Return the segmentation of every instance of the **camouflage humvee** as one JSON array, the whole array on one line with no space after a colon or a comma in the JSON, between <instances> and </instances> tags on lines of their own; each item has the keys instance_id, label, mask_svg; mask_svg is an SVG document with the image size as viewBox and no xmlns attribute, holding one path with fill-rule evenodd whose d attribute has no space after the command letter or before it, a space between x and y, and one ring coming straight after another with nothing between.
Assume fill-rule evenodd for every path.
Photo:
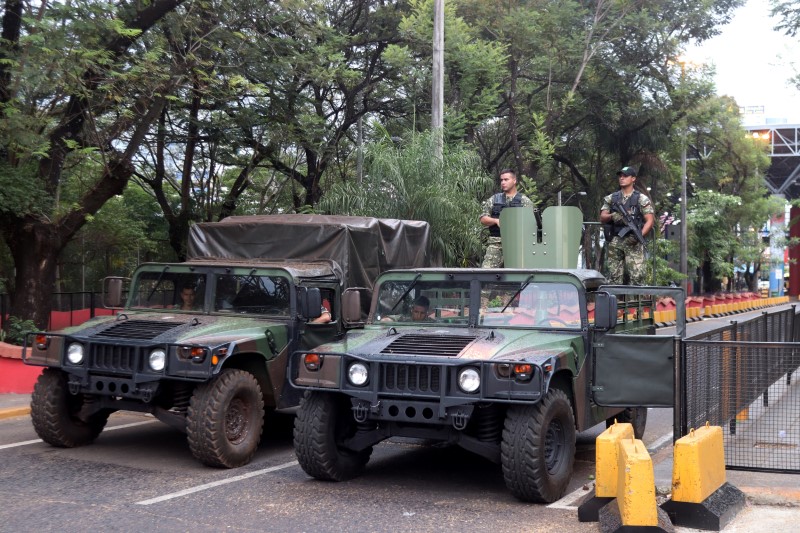
<instances>
[{"instance_id":1,"label":"camouflage humvee","mask_svg":"<svg viewBox=\"0 0 800 533\"><path fill-rule=\"evenodd\" d=\"M420 269L387 271L377 280L366 327L339 340L292 355L289 367L291 385L306 392L295 421L294 447L301 466L309 475L322 480L346 480L363 472L375 444L391 437L408 437L457 445L500 464L510 492L522 500L552 502L563 496L573 469L576 432L615 419L632 422L639 438L644 430L648 406L673 405L673 359L677 341L684 333L682 306L678 313L678 336L656 335L652 316L657 295L669 295L682 302L680 288L606 286L604 277L594 270L554 268L558 263L577 264L577 254L564 249L580 237L580 217L545 211L542 225L570 238L548 240L548 231L540 231L521 209L507 209L501 214L506 263L518 261L512 256L535 257L549 268L525 265L520 268L488 269ZM507 245L507 235L529 245L527 254ZM505 228L534 228L521 236Z\"/></svg>"},{"instance_id":2,"label":"camouflage humvee","mask_svg":"<svg viewBox=\"0 0 800 533\"><path fill-rule=\"evenodd\" d=\"M31 402L31 417L38 436L54 446L70 447L89 443L99 435L112 411L121 410L148 412L186 433L193 456L209 466L235 467L249 463L259 444L266 409L293 407L299 402L299 392L285 386L287 357L293 352L342 338L348 329L363 326L359 298L368 296L375 276L390 266L427 265L428 223L348 217L286 215L271 217L232 217L222 222L194 225L189 242L190 261L177 264L146 264L139 267L130 281L126 302L115 316L98 317L86 323L57 332L29 333L24 353L26 364L46 366L34 389ZM120 304L128 282L120 278L108 278L106 296L113 308Z\"/></svg>"}]
</instances>

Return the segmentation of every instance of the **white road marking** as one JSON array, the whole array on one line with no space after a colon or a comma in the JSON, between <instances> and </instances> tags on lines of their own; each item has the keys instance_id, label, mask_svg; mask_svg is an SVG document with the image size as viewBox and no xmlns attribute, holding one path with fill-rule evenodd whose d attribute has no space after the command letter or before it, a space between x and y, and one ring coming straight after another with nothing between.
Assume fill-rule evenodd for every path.
<instances>
[{"instance_id":1,"label":"white road marking","mask_svg":"<svg viewBox=\"0 0 800 533\"><path fill-rule=\"evenodd\" d=\"M137 422L110 427L105 428L102 432L105 432L148 424L156 421L154 420L147 420L149 421ZM23 441L4 445L0 445L0 450L10 448L33 444L44 442L40 439L36 439L34 440Z\"/></svg>"},{"instance_id":2,"label":"white road marking","mask_svg":"<svg viewBox=\"0 0 800 533\"><path fill-rule=\"evenodd\" d=\"M587 490L581 487L557 501L547 506L549 508L566 509L573 510L579 508L572 504L580 498L589 493L591 489ZM593 481L591 484L593 485Z\"/></svg>"},{"instance_id":3,"label":"white road marking","mask_svg":"<svg viewBox=\"0 0 800 533\"><path fill-rule=\"evenodd\" d=\"M649 453L652 453L658 450L662 446L673 439L673 433L671 432L664 435L649 445L648 450Z\"/></svg>"},{"instance_id":4,"label":"white road marking","mask_svg":"<svg viewBox=\"0 0 800 533\"><path fill-rule=\"evenodd\" d=\"M571 505L584 495L588 493L591 488L587 490L581 487L557 501L547 506L549 508L575 510L579 508L575 505ZM657 439L648 448L648 452L652 453L674 437L671 432ZM594 484L594 481L589 484Z\"/></svg>"},{"instance_id":5,"label":"white road marking","mask_svg":"<svg viewBox=\"0 0 800 533\"><path fill-rule=\"evenodd\" d=\"M253 477L269 473L291 467L299 464L296 460L283 464L255 471L225 479L193 487L180 491L150 499L136 502L137 505L150 505L202 491L212 488L236 482Z\"/></svg>"}]
</instances>

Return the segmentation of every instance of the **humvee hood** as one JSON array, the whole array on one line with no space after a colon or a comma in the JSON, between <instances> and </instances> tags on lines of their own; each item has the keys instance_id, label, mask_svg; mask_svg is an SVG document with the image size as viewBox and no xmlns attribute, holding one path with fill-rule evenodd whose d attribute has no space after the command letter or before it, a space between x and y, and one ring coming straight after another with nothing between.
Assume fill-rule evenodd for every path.
<instances>
[{"instance_id":1,"label":"humvee hood","mask_svg":"<svg viewBox=\"0 0 800 533\"><path fill-rule=\"evenodd\" d=\"M69 334L73 337L96 341L109 341L114 340L160 342L198 344L217 344L232 338L243 340L263 336L264 330L272 325L278 326L286 325L279 320L260 319L256 321L251 317L243 318L211 315L166 314L162 312L130 315L120 315L116 318L95 321L85 324L86 327L70 328ZM252 329L252 335L247 331Z\"/></svg>"},{"instance_id":2,"label":"humvee hood","mask_svg":"<svg viewBox=\"0 0 800 533\"><path fill-rule=\"evenodd\" d=\"M356 356L382 357L390 358L394 356L413 357L443 357L476 360L504 359L513 360L528 359L532 356L548 356L571 350L572 344L581 341L580 333L573 334L545 331L520 330L432 328L394 327L387 330L373 331L365 330L359 334L351 333L348 339L341 343L334 343L320 347L318 351L344 352Z\"/></svg>"}]
</instances>

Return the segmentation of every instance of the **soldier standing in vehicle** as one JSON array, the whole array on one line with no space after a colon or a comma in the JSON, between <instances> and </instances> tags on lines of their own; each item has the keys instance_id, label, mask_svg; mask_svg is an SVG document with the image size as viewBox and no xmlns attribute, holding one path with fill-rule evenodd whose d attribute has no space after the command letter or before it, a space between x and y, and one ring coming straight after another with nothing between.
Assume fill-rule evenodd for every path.
<instances>
[{"instance_id":1,"label":"soldier standing in vehicle","mask_svg":"<svg viewBox=\"0 0 800 533\"><path fill-rule=\"evenodd\" d=\"M500 184L501 192L495 194L484 202L480 220L481 224L488 227L490 236L489 236L487 249L482 264L482 268L499 268L503 266L503 259L500 229L500 212L507 207L529 207L536 211L532 201L526 196L517 191L517 178L515 172L510 169L505 169L500 172Z\"/></svg>"},{"instance_id":2,"label":"soldier standing in vehicle","mask_svg":"<svg viewBox=\"0 0 800 533\"><path fill-rule=\"evenodd\" d=\"M638 238L628 221L637 228L643 238L648 235L654 224L654 211L649 198L634 188L637 177L636 169L627 165L617 173L620 190L606 196L601 208L600 221L605 224L607 245L607 267L609 282L618 285L625 284L638 285L644 284L645 266L645 246ZM628 222L625 216L623 212L627 214Z\"/></svg>"}]
</instances>

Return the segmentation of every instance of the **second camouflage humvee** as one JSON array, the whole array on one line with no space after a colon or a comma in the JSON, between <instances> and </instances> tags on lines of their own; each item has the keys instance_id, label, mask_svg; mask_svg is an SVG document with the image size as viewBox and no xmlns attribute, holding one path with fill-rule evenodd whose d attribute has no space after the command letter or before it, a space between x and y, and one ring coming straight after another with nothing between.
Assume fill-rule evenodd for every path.
<instances>
[{"instance_id":1,"label":"second camouflage humvee","mask_svg":"<svg viewBox=\"0 0 800 533\"><path fill-rule=\"evenodd\" d=\"M292 386L306 392L295 421L294 446L300 465L310 475L321 480L347 480L364 471L374 445L389 437L409 437L459 446L501 465L505 481L512 494L525 501L553 502L564 494L573 469L576 432L613 420L632 422L638 437L643 433L648 406L672 405L673 363L677 342L685 332L683 306L678 306L678 335L656 335L653 319L656 296L670 296L683 303L680 288L608 286L598 271L572 268L524 267L493 269L416 269L388 271L377 279L366 328L311 350L298 351L290 360L289 377ZM535 222L510 218L525 215L521 209L502 211L502 228L534 228L524 233L534 239L525 256L539 255L542 263L577 262L577 253L567 253L561 246L580 234L580 219L545 210L543 228L562 226L568 239L548 239L548 231L536 231ZM417 311L422 304L428 304L423 315Z\"/></svg>"}]
</instances>

